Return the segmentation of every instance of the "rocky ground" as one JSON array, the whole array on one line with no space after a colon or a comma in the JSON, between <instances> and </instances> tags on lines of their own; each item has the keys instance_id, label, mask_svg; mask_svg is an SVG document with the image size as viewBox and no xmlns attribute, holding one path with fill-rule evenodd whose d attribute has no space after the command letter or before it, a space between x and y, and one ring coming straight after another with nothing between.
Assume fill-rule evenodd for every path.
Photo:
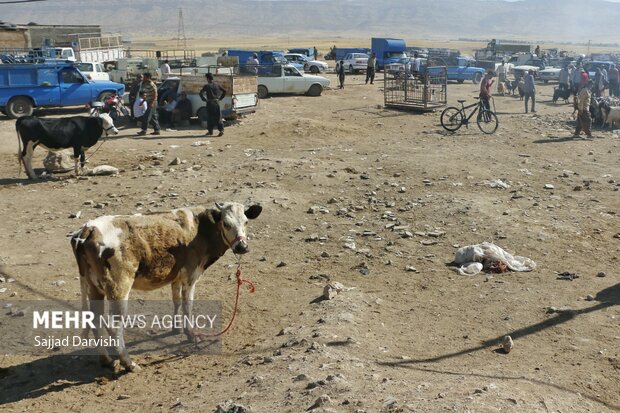
<instances>
[{"instance_id":1,"label":"rocky ground","mask_svg":"<svg viewBox=\"0 0 620 413\"><path fill-rule=\"evenodd\" d=\"M124 129L90 158L89 168L107 163L120 169L119 175L75 179L70 173L34 183L18 175L14 121L0 119L0 262L6 275L0 285L0 299L79 299L78 271L66 236L85 221L104 214L128 214L224 201L260 202L264 213L250 225L252 251L242 258L244 276L256 282L256 294L242 293L239 313L232 331L225 336L221 355L135 356L144 369L134 375L102 369L90 357L63 357L44 351L38 356L3 355L0 359L0 403L5 411L106 411L332 412L608 412L620 410L620 292L619 275L620 237L619 156L620 138L610 130L596 130L594 140L572 139L571 105L551 104L552 86L539 86L538 113L525 115L518 97L495 97L500 126L496 134L485 136L474 126L449 135L439 125L439 113L416 114L383 109L382 82L364 86L362 76L352 76L344 90L328 90L319 98L300 96L275 97L261 101L259 111L228 127L224 137L208 139L197 125L157 137L134 137L136 129ZM533 259L538 265L534 272L460 276L450 265L457 247L491 241L512 253ZM197 289L197 299L221 299L228 320L234 297L234 258L229 252L205 273ZM478 95L476 84L449 84L449 102ZM169 299L169 289L132 293L132 298ZM338 282L344 287L329 300L321 298L326 284ZM503 336L511 335L515 346L508 355L500 349ZM36 150L34 166L41 169L44 150ZM572 281L558 278L564 271L577 275ZM69 114L47 110L46 115Z\"/></svg>"}]
</instances>

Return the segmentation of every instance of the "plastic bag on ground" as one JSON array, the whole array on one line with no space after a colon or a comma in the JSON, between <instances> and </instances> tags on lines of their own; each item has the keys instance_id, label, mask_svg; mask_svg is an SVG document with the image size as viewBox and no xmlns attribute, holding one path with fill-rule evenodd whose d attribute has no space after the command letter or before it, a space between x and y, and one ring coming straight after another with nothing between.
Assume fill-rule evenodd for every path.
<instances>
[{"instance_id":1,"label":"plastic bag on ground","mask_svg":"<svg viewBox=\"0 0 620 413\"><path fill-rule=\"evenodd\" d=\"M533 271L536 267L536 263L529 258L520 256L514 256L504 250L500 247L492 243L484 242L485 243L461 247L456 252L454 262L461 265L466 268L470 263L475 263L503 261L510 270L520 272Z\"/></svg>"}]
</instances>

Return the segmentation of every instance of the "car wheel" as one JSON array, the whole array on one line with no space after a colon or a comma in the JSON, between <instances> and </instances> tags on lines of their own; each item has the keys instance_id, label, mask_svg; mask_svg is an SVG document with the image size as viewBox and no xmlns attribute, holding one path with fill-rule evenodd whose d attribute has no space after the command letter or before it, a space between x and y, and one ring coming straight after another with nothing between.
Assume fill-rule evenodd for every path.
<instances>
[{"instance_id":1,"label":"car wheel","mask_svg":"<svg viewBox=\"0 0 620 413\"><path fill-rule=\"evenodd\" d=\"M323 89L321 85L317 84L313 84L309 89L307 93L309 97L310 96L320 96L322 92Z\"/></svg>"},{"instance_id":2,"label":"car wheel","mask_svg":"<svg viewBox=\"0 0 620 413\"><path fill-rule=\"evenodd\" d=\"M258 96L260 99L264 99L268 97L268 91L267 87L263 85L259 85L257 89L258 95Z\"/></svg>"},{"instance_id":3,"label":"car wheel","mask_svg":"<svg viewBox=\"0 0 620 413\"><path fill-rule=\"evenodd\" d=\"M544 84L548 84L549 80L545 79L543 81Z\"/></svg>"},{"instance_id":4,"label":"car wheel","mask_svg":"<svg viewBox=\"0 0 620 413\"><path fill-rule=\"evenodd\" d=\"M350 65L349 68L349 72L350 74L354 74L355 72L354 67L353 69L353 65Z\"/></svg>"},{"instance_id":5,"label":"car wheel","mask_svg":"<svg viewBox=\"0 0 620 413\"><path fill-rule=\"evenodd\" d=\"M480 83L480 82L482 78L482 74L480 72L476 72L472 80L473 83L476 84Z\"/></svg>"},{"instance_id":6,"label":"car wheel","mask_svg":"<svg viewBox=\"0 0 620 413\"><path fill-rule=\"evenodd\" d=\"M463 79L459 79L458 78L457 83L461 84L465 82L464 81Z\"/></svg>"},{"instance_id":7,"label":"car wheel","mask_svg":"<svg viewBox=\"0 0 620 413\"><path fill-rule=\"evenodd\" d=\"M24 116L28 116L32 115L33 111L33 105L30 99L23 97L16 97L11 99L5 109L8 117L15 119Z\"/></svg>"},{"instance_id":8,"label":"car wheel","mask_svg":"<svg viewBox=\"0 0 620 413\"><path fill-rule=\"evenodd\" d=\"M310 67L310 72L314 74L316 74L320 72L320 71L318 67L313 65L313 66Z\"/></svg>"}]
</instances>

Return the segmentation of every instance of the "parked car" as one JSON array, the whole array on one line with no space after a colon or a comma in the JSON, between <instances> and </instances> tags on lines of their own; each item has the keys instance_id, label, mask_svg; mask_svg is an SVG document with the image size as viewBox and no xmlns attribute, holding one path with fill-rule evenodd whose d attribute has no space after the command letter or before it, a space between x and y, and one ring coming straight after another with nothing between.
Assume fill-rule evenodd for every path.
<instances>
[{"instance_id":1,"label":"parked car","mask_svg":"<svg viewBox=\"0 0 620 413\"><path fill-rule=\"evenodd\" d=\"M539 75L540 68L536 66L525 65L521 65L519 66L514 66L513 70L513 74L515 77L515 79L520 79L524 77L526 72L531 70L535 79L538 79Z\"/></svg>"},{"instance_id":2,"label":"parked car","mask_svg":"<svg viewBox=\"0 0 620 413\"><path fill-rule=\"evenodd\" d=\"M105 71L103 66L101 63L89 62L80 62L75 64L75 65L88 79L93 80L103 80L110 81L110 75Z\"/></svg>"},{"instance_id":3,"label":"parked car","mask_svg":"<svg viewBox=\"0 0 620 413\"><path fill-rule=\"evenodd\" d=\"M558 82L560 74L561 68L554 67L550 67L539 71L539 79L543 81L544 83L553 82Z\"/></svg>"},{"instance_id":4,"label":"parked car","mask_svg":"<svg viewBox=\"0 0 620 413\"><path fill-rule=\"evenodd\" d=\"M350 73L355 73L359 71L366 71L369 55L364 53L349 53L345 55L343 60L345 69ZM337 61L338 65L341 61Z\"/></svg>"},{"instance_id":5,"label":"parked car","mask_svg":"<svg viewBox=\"0 0 620 413\"><path fill-rule=\"evenodd\" d=\"M88 79L71 63L56 64L45 63L41 64L0 64L0 110L11 118L15 118L32 115L34 107L67 106L84 105L96 100L103 101L112 94L123 95L125 91L124 85L108 81L92 81Z\"/></svg>"},{"instance_id":6,"label":"parked car","mask_svg":"<svg viewBox=\"0 0 620 413\"><path fill-rule=\"evenodd\" d=\"M314 74L327 71L328 69L328 64L322 61L312 60L302 54L290 53L283 56L289 63L297 63L303 65L303 71L309 71Z\"/></svg>"},{"instance_id":7,"label":"parked car","mask_svg":"<svg viewBox=\"0 0 620 413\"><path fill-rule=\"evenodd\" d=\"M263 73L259 72L257 89L259 98L265 98L273 94L282 94L286 93L305 94L309 96L319 96L325 88L330 85L330 81L322 76L303 74L292 65L273 65L272 70L268 73Z\"/></svg>"}]
</instances>

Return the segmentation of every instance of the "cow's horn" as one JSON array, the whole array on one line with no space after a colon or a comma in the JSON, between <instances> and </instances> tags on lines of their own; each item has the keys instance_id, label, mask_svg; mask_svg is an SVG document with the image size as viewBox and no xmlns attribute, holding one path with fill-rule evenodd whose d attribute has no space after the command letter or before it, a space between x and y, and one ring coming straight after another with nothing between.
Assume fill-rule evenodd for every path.
<instances>
[{"instance_id":1,"label":"cow's horn","mask_svg":"<svg viewBox=\"0 0 620 413\"><path fill-rule=\"evenodd\" d=\"M215 206L220 210L223 208L223 204L221 204L217 202L215 202Z\"/></svg>"}]
</instances>

